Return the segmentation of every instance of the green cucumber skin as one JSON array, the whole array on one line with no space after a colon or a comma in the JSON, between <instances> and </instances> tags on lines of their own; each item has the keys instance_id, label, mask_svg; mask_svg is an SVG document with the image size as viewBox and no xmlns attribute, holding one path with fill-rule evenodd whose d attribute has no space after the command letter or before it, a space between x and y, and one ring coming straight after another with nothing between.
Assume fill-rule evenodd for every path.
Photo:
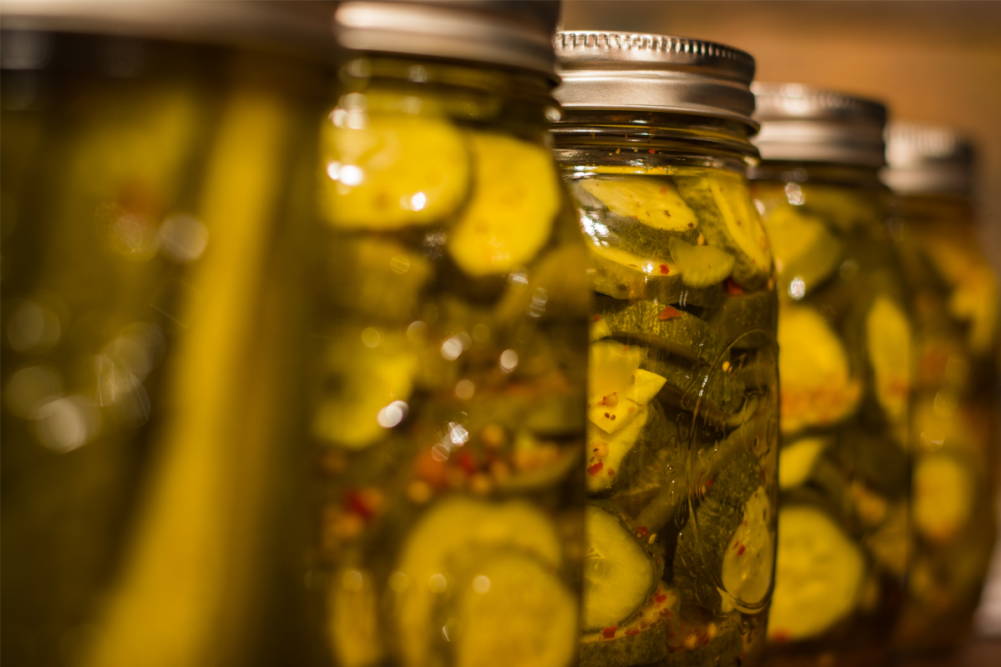
<instances>
[{"instance_id":1,"label":"green cucumber skin","mask_svg":"<svg viewBox=\"0 0 1001 667\"><path fill-rule=\"evenodd\" d=\"M625 302L607 297L596 296L593 309L606 321L613 334L641 340L648 345L658 347L693 361L714 362L724 351L719 338L707 322L689 313L679 310L666 319L660 319L660 315L668 306L650 301Z\"/></svg>"},{"instance_id":2,"label":"green cucumber skin","mask_svg":"<svg viewBox=\"0 0 1001 667\"><path fill-rule=\"evenodd\" d=\"M736 375L702 366L694 366L669 360L662 360L651 354L642 362L641 368L665 377L667 381L658 396L664 402L689 412L694 412L698 418L711 423L722 423L740 409L745 387L742 380Z\"/></svg>"},{"instance_id":3,"label":"green cucumber skin","mask_svg":"<svg viewBox=\"0 0 1001 667\"><path fill-rule=\"evenodd\" d=\"M740 349L765 347L776 343L776 334L778 323L778 299L776 293L763 291L749 294L726 296L708 319L708 323L727 346Z\"/></svg>"},{"instance_id":4,"label":"green cucumber skin","mask_svg":"<svg viewBox=\"0 0 1001 667\"><path fill-rule=\"evenodd\" d=\"M666 417L663 408L654 400L648 406L650 413L642 437L643 443L627 455L614 482L604 495L630 516L634 518L657 492L667 480L666 469L680 465L686 452L686 448L680 439L678 425Z\"/></svg>"}]
</instances>

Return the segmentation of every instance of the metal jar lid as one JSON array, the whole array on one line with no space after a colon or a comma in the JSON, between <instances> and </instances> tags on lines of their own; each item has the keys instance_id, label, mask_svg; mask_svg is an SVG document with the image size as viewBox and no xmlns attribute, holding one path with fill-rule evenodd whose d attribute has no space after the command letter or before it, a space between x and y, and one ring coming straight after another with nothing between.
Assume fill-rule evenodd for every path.
<instances>
[{"instance_id":1,"label":"metal jar lid","mask_svg":"<svg viewBox=\"0 0 1001 667\"><path fill-rule=\"evenodd\" d=\"M429 0L343 1L336 13L337 36L342 47L353 50L455 60L527 70L543 74L555 83L555 57L552 46L552 38L558 22L560 5L558 0L512 1L490 0L440 1Z\"/></svg>"},{"instance_id":2,"label":"metal jar lid","mask_svg":"<svg viewBox=\"0 0 1001 667\"><path fill-rule=\"evenodd\" d=\"M760 133L751 140L758 148L763 160L825 162L854 166L877 167L885 164L883 131L886 123L887 111L884 105L876 101L793 83L755 83L752 87L756 100L755 118L761 123Z\"/></svg>"},{"instance_id":3,"label":"metal jar lid","mask_svg":"<svg viewBox=\"0 0 1001 667\"><path fill-rule=\"evenodd\" d=\"M974 155L971 143L955 131L947 127L901 122L894 122L888 126L885 133L887 146L886 153L888 166L881 171L880 177L887 186L901 194L952 194L969 196L973 188Z\"/></svg>"},{"instance_id":4,"label":"metal jar lid","mask_svg":"<svg viewBox=\"0 0 1001 667\"><path fill-rule=\"evenodd\" d=\"M727 46L695 39L649 34L583 31L558 32L555 42L562 84L554 94L566 110L626 110L671 112L736 120L756 131L758 124L753 118L754 98L749 87L754 75L755 61L749 54Z\"/></svg>"},{"instance_id":5,"label":"metal jar lid","mask_svg":"<svg viewBox=\"0 0 1001 667\"><path fill-rule=\"evenodd\" d=\"M4 0L0 5L0 26L6 31L67 32L227 45L274 50L331 62L337 62L339 50L333 35L332 18L337 3L330 0L297 1L255 0L194 1L190 0Z\"/></svg>"}]
</instances>

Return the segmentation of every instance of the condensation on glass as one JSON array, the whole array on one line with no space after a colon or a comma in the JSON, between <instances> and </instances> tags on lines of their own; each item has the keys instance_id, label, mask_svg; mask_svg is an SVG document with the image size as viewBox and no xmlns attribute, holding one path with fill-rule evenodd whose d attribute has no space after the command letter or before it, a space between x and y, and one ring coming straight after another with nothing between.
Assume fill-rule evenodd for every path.
<instances>
[{"instance_id":1,"label":"condensation on glass","mask_svg":"<svg viewBox=\"0 0 1001 667\"><path fill-rule=\"evenodd\" d=\"M317 173L322 221L313 242L313 341L308 351L314 374L308 426L315 468L313 530L306 583L314 599L312 664L422 666L426 665L567 667L575 659L583 540L583 451L588 302L585 253L571 203L551 153L546 123L555 110L552 36L558 3L401 3L343 3L337 13L341 44L357 50L341 69L342 89L323 124Z\"/></svg>"},{"instance_id":2,"label":"condensation on glass","mask_svg":"<svg viewBox=\"0 0 1001 667\"><path fill-rule=\"evenodd\" d=\"M276 514L285 496L274 472L287 469L288 392L277 393L294 361L294 302L264 288L290 290L290 241L308 219L311 188L296 186L291 177L309 178L322 108L314 93L326 80L319 60L302 58L321 37L311 28L324 14L302 16L252 3L220 3L213 23L179 3L72 3L10 1L3 4L0 185L2 390L3 664L35 665L280 664L291 630L277 611L277 568L291 539ZM260 25L265 14L295 35L293 43ZM246 39L267 49L235 48Z\"/></svg>"},{"instance_id":3,"label":"condensation on glass","mask_svg":"<svg viewBox=\"0 0 1001 667\"><path fill-rule=\"evenodd\" d=\"M887 110L876 102L793 84L754 84L761 133L754 139L764 161L752 171L752 190L771 241L778 275L782 450L780 460L781 503L775 589L768 632L770 659L779 665L881 664L901 607L907 562L910 467L909 411L912 391L913 350L911 308L886 211L888 191L877 178L884 161L883 129Z\"/></svg>"},{"instance_id":4,"label":"condensation on glass","mask_svg":"<svg viewBox=\"0 0 1001 667\"><path fill-rule=\"evenodd\" d=\"M973 194L973 150L969 141L948 128L907 123L892 123L886 132L888 166L880 176L896 195L893 212L900 229L900 242L907 278L913 293L918 370L915 380L917 399L912 419L914 454L912 485L913 546L904 612L896 634L896 646L905 652L956 646L970 635L971 624L982 590L996 534L995 498L997 493L999 368L998 283L978 244Z\"/></svg>"},{"instance_id":5,"label":"condensation on glass","mask_svg":"<svg viewBox=\"0 0 1001 667\"><path fill-rule=\"evenodd\" d=\"M598 667L656 664L737 666L757 663L763 646L775 558L778 448L777 303L770 246L749 193L745 169L758 155L748 138L758 127L751 117L754 62L748 54L720 45L671 36L565 31L556 39L563 83L556 93L565 111L553 128L557 156L579 208L579 220L588 248L588 275L592 296L585 465L588 500L580 665Z\"/></svg>"}]
</instances>

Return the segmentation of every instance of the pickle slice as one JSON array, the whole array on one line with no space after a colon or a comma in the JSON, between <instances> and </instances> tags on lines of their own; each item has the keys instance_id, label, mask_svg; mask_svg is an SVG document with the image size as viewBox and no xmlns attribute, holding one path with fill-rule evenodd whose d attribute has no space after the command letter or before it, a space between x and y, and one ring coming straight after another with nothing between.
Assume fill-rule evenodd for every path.
<instances>
[{"instance_id":1,"label":"pickle slice","mask_svg":"<svg viewBox=\"0 0 1001 667\"><path fill-rule=\"evenodd\" d=\"M743 181L735 177L689 177L676 179L679 191L686 201L698 212L704 237L708 243L735 252L733 277L741 286L751 289L758 289L766 284L771 274L772 258L766 234Z\"/></svg>"},{"instance_id":2,"label":"pickle slice","mask_svg":"<svg viewBox=\"0 0 1001 667\"><path fill-rule=\"evenodd\" d=\"M733 374L719 370L713 370L703 366L692 366L669 359L665 360L655 357L649 357L643 362L644 366L665 380L658 399L687 411L694 411L699 418L717 424L724 423L741 408L745 389L742 380Z\"/></svg>"},{"instance_id":3,"label":"pickle slice","mask_svg":"<svg viewBox=\"0 0 1001 667\"><path fill-rule=\"evenodd\" d=\"M911 379L911 329L907 317L893 301L883 295L875 299L866 317L866 327L869 355L875 378L876 396L888 419L894 422L899 422L905 419Z\"/></svg>"},{"instance_id":4,"label":"pickle slice","mask_svg":"<svg viewBox=\"0 0 1001 667\"><path fill-rule=\"evenodd\" d=\"M732 272L735 260L733 255L720 248L708 245L700 246L687 243L679 239L671 239L669 245L671 256L678 266L682 273L682 279L685 285L698 288L722 283Z\"/></svg>"},{"instance_id":5,"label":"pickle slice","mask_svg":"<svg viewBox=\"0 0 1001 667\"><path fill-rule=\"evenodd\" d=\"M883 217L879 191L860 192L841 186L828 186L806 183L801 186L803 197L803 208L820 217L827 219L840 229L847 231L860 224L879 223Z\"/></svg>"},{"instance_id":6,"label":"pickle slice","mask_svg":"<svg viewBox=\"0 0 1001 667\"><path fill-rule=\"evenodd\" d=\"M830 277L840 265L844 250L843 243L829 231L823 220L806 214L797 208L787 204L781 204L772 211L764 221L775 260L776 269L781 278L781 291L795 299L801 299Z\"/></svg>"},{"instance_id":7,"label":"pickle slice","mask_svg":"<svg viewBox=\"0 0 1001 667\"><path fill-rule=\"evenodd\" d=\"M821 634L852 611L858 603L865 573L865 561L859 549L834 521L819 508L806 505L784 506L779 512L778 527L779 542L776 569L776 584L770 610L768 637L775 641L797 641Z\"/></svg>"},{"instance_id":8,"label":"pickle slice","mask_svg":"<svg viewBox=\"0 0 1001 667\"><path fill-rule=\"evenodd\" d=\"M914 467L913 480L913 515L914 525L921 537L934 544L944 544L953 539L966 525L972 512L974 503L975 478L967 463L957 456L946 453L937 452L919 457Z\"/></svg>"},{"instance_id":9,"label":"pickle slice","mask_svg":"<svg viewBox=\"0 0 1001 667\"><path fill-rule=\"evenodd\" d=\"M714 361L722 351L719 340L709 324L690 313L649 301L640 301L629 303L597 296L595 300L595 308L615 336L622 336L676 354L693 361Z\"/></svg>"},{"instance_id":10,"label":"pickle slice","mask_svg":"<svg viewBox=\"0 0 1001 667\"><path fill-rule=\"evenodd\" d=\"M841 342L821 316L811 308L788 305L780 310L778 336L781 353L779 359L779 373L781 389L781 426L784 433L793 433L807 426L834 424L848 417L857 407L861 394L861 383L850 376L848 360Z\"/></svg>"},{"instance_id":11,"label":"pickle slice","mask_svg":"<svg viewBox=\"0 0 1001 667\"><path fill-rule=\"evenodd\" d=\"M472 133L469 138L474 158L476 182L470 202L453 230L447 246L449 254L465 274L476 277L504 273L533 259L550 238L555 215L560 207L560 181L550 153L543 147L500 134Z\"/></svg>"},{"instance_id":12,"label":"pickle slice","mask_svg":"<svg viewBox=\"0 0 1001 667\"><path fill-rule=\"evenodd\" d=\"M819 459L829 444L829 440L824 438L802 438L786 445L780 450L779 477L780 488L787 489L802 485L810 478Z\"/></svg>"},{"instance_id":13,"label":"pickle slice","mask_svg":"<svg viewBox=\"0 0 1001 667\"><path fill-rule=\"evenodd\" d=\"M771 518L771 510L765 486L760 486L746 502L741 513L742 518L726 547L722 563L722 580L724 593L724 611L730 606L740 609L758 610L770 592L775 554Z\"/></svg>"},{"instance_id":14,"label":"pickle slice","mask_svg":"<svg viewBox=\"0 0 1001 667\"><path fill-rule=\"evenodd\" d=\"M448 590L450 577L454 581L458 572L490 557L514 552L535 558L547 568L557 569L562 561L561 540L550 520L535 508L523 501L492 503L452 495L440 501L424 514L411 531L401 552L397 569L409 584L395 596L395 617L401 657L404 664L414 667L428 664L432 638L440 635L440 627L434 627L434 609L440 595ZM552 592L558 589L542 575L532 579ZM505 580L510 573L509 569L501 575ZM514 643L518 638L508 638Z\"/></svg>"},{"instance_id":15,"label":"pickle slice","mask_svg":"<svg viewBox=\"0 0 1001 667\"><path fill-rule=\"evenodd\" d=\"M603 341L592 342L589 359L587 416L590 422L610 434L621 430L637 416L641 408L653 398L664 384L664 379L651 372L639 369L639 365L646 353L643 349L624 345L613 341Z\"/></svg>"},{"instance_id":16,"label":"pickle slice","mask_svg":"<svg viewBox=\"0 0 1001 667\"><path fill-rule=\"evenodd\" d=\"M676 188L669 180L638 176L628 176L619 178L600 177L580 180L578 186L602 202L613 214L629 218L634 218L643 224L658 230L678 232L687 232L697 227L699 222L695 213L678 193Z\"/></svg>"},{"instance_id":17,"label":"pickle slice","mask_svg":"<svg viewBox=\"0 0 1001 667\"><path fill-rule=\"evenodd\" d=\"M670 293L679 292L682 282L680 270L676 264L667 259L648 259L631 253L619 248L594 243L589 237L585 236L589 248L588 273L594 290L617 299L641 299L661 292Z\"/></svg>"},{"instance_id":18,"label":"pickle slice","mask_svg":"<svg viewBox=\"0 0 1001 667\"><path fill-rule=\"evenodd\" d=\"M327 221L335 227L350 229L396 229L412 225L425 225L446 220L455 213L468 196L471 179L470 158L462 133L446 121L409 115L389 116L372 116L367 118L365 127L353 129L324 122L321 141L325 171L321 208Z\"/></svg>"},{"instance_id":19,"label":"pickle slice","mask_svg":"<svg viewBox=\"0 0 1001 667\"><path fill-rule=\"evenodd\" d=\"M721 304L708 319L709 325L725 345L740 349L763 347L775 344L777 340L776 336L778 315L778 298L773 292L764 291L724 297Z\"/></svg>"},{"instance_id":20,"label":"pickle slice","mask_svg":"<svg viewBox=\"0 0 1001 667\"><path fill-rule=\"evenodd\" d=\"M662 572L662 565L653 555L646 541L636 537L635 530L614 505L603 503L589 503L585 510L587 549L584 566L582 623L585 632L599 631L627 622L654 595Z\"/></svg>"},{"instance_id":21,"label":"pickle slice","mask_svg":"<svg viewBox=\"0 0 1001 667\"><path fill-rule=\"evenodd\" d=\"M654 663L667 657L667 634L677 627L678 607L678 595L661 582L650 601L638 611L634 618L627 623L585 634L581 637L579 667L629 667Z\"/></svg>"},{"instance_id":22,"label":"pickle slice","mask_svg":"<svg viewBox=\"0 0 1001 667\"><path fill-rule=\"evenodd\" d=\"M647 423L649 410L647 406L643 405L625 427L613 433L607 433L592 424L588 424L588 434L586 466L587 471L586 482L589 494L594 494L610 488L621 476L623 459L635 448Z\"/></svg>"},{"instance_id":23,"label":"pickle slice","mask_svg":"<svg viewBox=\"0 0 1001 667\"><path fill-rule=\"evenodd\" d=\"M456 667L566 667L576 651L579 610L575 598L551 570L529 555L509 551L485 559L470 571L476 573L470 584L462 587L457 604L457 624L448 618L444 626L446 640L455 643Z\"/></svg>"}]
</instances>

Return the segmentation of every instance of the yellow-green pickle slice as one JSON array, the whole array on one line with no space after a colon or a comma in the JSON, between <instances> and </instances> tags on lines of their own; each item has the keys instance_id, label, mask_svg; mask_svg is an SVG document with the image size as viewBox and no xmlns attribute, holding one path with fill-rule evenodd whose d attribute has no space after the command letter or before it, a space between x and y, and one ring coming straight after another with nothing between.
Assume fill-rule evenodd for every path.
<instances>
[{"instance_id":1,"label":"yellow-green pickle slice","mask_svg":"<svg viewBox=\"0 0 1001 667\"><path fill-rule=\"evenodd\" d=\"M638 176L627 176L620 178L593 178L580 181L580 187L602 202L613 214L628 218L634 218L643 224L658 230L681 232L686 232L697 227L699 223L698 217L678 193L676 188L669 180Z\"/></svg>"},{"instance_id":2,"label":"yellow-green pickle slice","mask_svg":"<svg viewBox=\"0 0 1001 667\"><path fill-rule=\"evenodd\" d=\"M866 329L870 359L874 373L876 396L888 419L898 423L905 419L911 380L911 331L908 319L899 306L885 296L879 296L874 302L866 318Z\"/></svg>"},{"instance_id":3,"label":"yellow-green pickle slice","mask_svg":"<svg viewBox=\"0 0 1001 667\"><path fill-rule=\"evenodd\" d=\"M818 508L805 505L792 505L780 509L778 524L779 545L776 566L776 584L771 603L768 631L769 640L778 642L802 640L821 634L850 613L858 603L866 570L864 557L858 547L825 512Z\"/></svg>"},{"instance_id":4,"label":"yellow-green pickle slice","mask_svg":"<svg viewBox=\"0 0 1001 667\"><path fill-rule=\"evenodd\" d=\"M451 233L448 245L448 253L465 274L476 277L505 273L514 267L528 263L540 251L550 238L555 216L560 206L559 178L550 154L544 147L499 134L474 133L469 136L475 164L475 182L471 199Z\"/></svg>"},{"instance_id":5,"label":"yellow-green pickle slice","mask_svg":"<svg viewBox=\"0 0 1001 667\"><path fill-rule=\"evenodd\" d=\"M396 571L407 584L396 587L392 603L400 656L404 665L415 667L431 664L433 652L441 650L440 636L445 628L445 642L460 665L505 665L520 664L559 667L572 657L577 638L577 607L573 596L555 576L562 563L562 542L551 520L530 504L519 500L495 503L453 495L438 502L414 525L402 550ZM520 632L500 632L503 627L517 627ZM452 630L456 641L446 635ZM482 654L489 647L491 655Z\"/></svg>"},{"instance_id":6,"label":"yellow-green pickle slice","mask_svg":"<svg viewBox=\"0 0 1001 667\"><path fill-rule=\"evenodd\" d=\"M371 115L360 128L338 127L332 122L325 123L322 128L321 147L325 170L322 209L328 222L337 228L386 230L445 221L454 214L467 198L471 181L470 157L464 135L447 121L406 115L388 116Z\"/></svg>"},{"instance_id":7,"label":"yellow-green pickle slice","mask_svg":"<svg viewBox=\"0 0 1001 667\"><path fill-rule=\"evenodd\" d=\"M780 204L764 220L778 272L782 277L782 293L794 299L801 299L830 277L841 264L845 245L830 232L822 219L807 214L796 207L786 204Z\"/></svg>"}]
</instances>

